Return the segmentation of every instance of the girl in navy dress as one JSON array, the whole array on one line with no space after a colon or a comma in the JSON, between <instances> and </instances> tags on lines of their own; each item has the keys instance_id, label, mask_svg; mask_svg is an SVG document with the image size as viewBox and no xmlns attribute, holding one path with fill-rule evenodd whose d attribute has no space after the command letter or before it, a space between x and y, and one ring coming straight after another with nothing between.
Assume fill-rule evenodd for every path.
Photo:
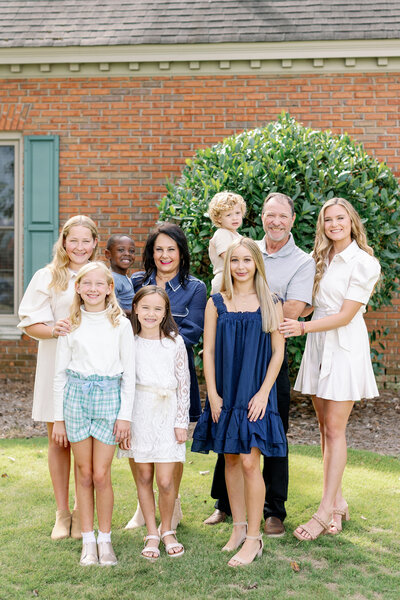
<instances>
[{"instance_id":1,"label":"girl in navy dress","mask_svg":"<svg viewBox=\"0 0 400 600\"><path fill-rule=\"evenodd\" d=\"M192 451L224 453L226 464L226 479L233 520L233 531L222 551L231 551L241 547L228 563L232 567L250 564L257 555L261 556L263 545L260 527L265 497L265 487L260 468L260 456L286 456L286 443L283 427L277 408L275 382L284 356L284 339L277 328L283 319L282 308L278 298L272 296L267 285L262 255L256 243L248 238L242 238L231 245L226 252L221 293L213 295L207 303L205 319L203 360L208 396L205 408L194 431Z\"/></svg>"}]
</instances>

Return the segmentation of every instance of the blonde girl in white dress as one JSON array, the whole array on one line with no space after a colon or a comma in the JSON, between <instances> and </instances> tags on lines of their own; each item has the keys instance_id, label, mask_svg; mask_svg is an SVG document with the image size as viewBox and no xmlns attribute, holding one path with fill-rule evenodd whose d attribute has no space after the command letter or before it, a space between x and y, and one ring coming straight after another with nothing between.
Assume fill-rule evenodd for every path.
<instances>
[{"instance_id":1,"label":"blonde girl in white dress","mask_svg":"<svg viewBox=\"0 0 400 600\"><path fill-rule=\"evenodd\" d=\"M123 443L117 456L134 458L136 467L134 473L139 499L147 529L144 548L141 553L144 559L153 561L159 558L160 552L158 546L161 538L169 557L176 558L184 554L184 546L176 540L176 534L171 525L175 502L176 492L174 480L175 463L185 463L185 458L190 400L190 378L186 348L183 339L178 333L178 328L171 314L168 295L163 288L151 285L142 287L133 298L132 323L135 335L136 351L136 387L132 423L131 448L125 452ZM157 530L153 486L154 471L159 492L159 505L161 524Z\"/></svg>"},{"instance_id":2,"label":"blonde girl in white dress","mask_svg":"<svg viewBox=\"0 0 400 600\"><path fill-rule=\"evenodd\" d=\"M300 540L313 540L323 533L338 534L342 529L342 520L349 520L349 508L342 494L341 484L347 457L345 430L354 402L364 398L377 397L378 393L372 367L367 329L363 318L363 314L380 274L380 266L367 242L366 235L359 215L348 201L342 198L332 198L325 203L319 213L313 254L316 264L316 274L313 291L314 307L301 315L314 313L311 321L301 322L286 318L280 328L286 338L307 333L307 341L300 369L294 389L311 395L318 420L321 436L321 447L323 456L324 482L322 499L317 511L305 525L300 525L293 533Z\"/></svg>"},{"instance_id":3,"label":"blonde girl in white dress","mask_svg":"<svg viewBox=\"0 0 400 600\"><path fill-rule=\"evenodd\" d=\"M19 309L20 322L18 327L31 337L39 340L34 390L32 418L37 421L42 421L47 423L49 445L48 450L48 461L57 509L56 514L56 521L51 535L52 539L62 539L70 535L75 538L81 538L79 514L75 507L71 517L69 507L70 445L60 447L51 439L54 421L53 386L57 337L66 335L70 330L68 315L74 295L74 284L77 271L96 255L98 238L97 228L94 222L88 216L78 215L72 217L66 222L54 247L54 257L51 263L35 273L24 294Z\"/></svg>"}]
</instances>

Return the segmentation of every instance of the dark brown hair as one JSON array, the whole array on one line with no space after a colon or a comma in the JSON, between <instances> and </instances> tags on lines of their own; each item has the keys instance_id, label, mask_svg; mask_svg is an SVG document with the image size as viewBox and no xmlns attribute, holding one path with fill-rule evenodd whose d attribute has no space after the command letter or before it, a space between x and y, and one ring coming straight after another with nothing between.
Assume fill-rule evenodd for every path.
<instances>
[{"instance_id":1,"label":"dark brown hair","mask_svg":"<svg viewBox=\"0 0 400 600\"><path fill-rule=\"evenodd\" d=\"M174 340L178 334L178 327L171 313L169 296L162 287L151 285L147 286L143 286L135 295L133 299L132 306L131 321L134 333L135 334L139 334L141 330L141 326L134 308L146 295L157 294L162 297L165 303L165 314L160 325L160 338L163 336Z\"/></svg>"},{"instance_id":2,"label":"dark brown hair","mask_svg":"<svg viewBox=\"0 0 400 600\"><path fill-rule=\"evenodd\" d=\"M153 253L154 253L154 246L158 235L165 234L174 240L178 246L180 258L179 271L179 282L184 288L188 280L190 267L190 258L187 240L183 230L177 225L169 222L158 224L149 235L146 242L143 254L143 261L145 273L142 282L146 281L156 269Z\"/></svg>"}]
</instances>

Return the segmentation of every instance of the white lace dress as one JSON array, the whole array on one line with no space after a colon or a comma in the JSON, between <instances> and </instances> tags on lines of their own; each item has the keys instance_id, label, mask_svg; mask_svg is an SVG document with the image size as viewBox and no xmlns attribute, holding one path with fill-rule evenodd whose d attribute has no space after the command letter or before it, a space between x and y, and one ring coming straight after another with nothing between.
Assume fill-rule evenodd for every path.
<instances>
[{"instance_id":1,"label":"white lace dress","mask_svg":"<svg viewBox=\"0 0 400 600\"><path fill-rule=\"evenodd\" d=\"M189 421L190 389L190 376L188 366L187 352L182 337L178 335L174 340L166 338L159 340L150 340L135 335L136 371L136 387L131 429L132 435L130 451L118 450L118 457L125 457L134 458L137 463L153 463L185 462L185 444L177 444L175 437L174 427L187 429Z\"/></svg>"}]
</instances>

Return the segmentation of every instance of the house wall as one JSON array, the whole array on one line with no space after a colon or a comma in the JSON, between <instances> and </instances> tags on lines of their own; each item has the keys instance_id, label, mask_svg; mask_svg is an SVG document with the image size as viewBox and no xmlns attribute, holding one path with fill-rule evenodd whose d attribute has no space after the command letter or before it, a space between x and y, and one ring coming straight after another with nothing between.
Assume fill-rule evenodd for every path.
<instances>
[{"instance_id":1,"label":"house wall","mask_svg":"<svg viewBox=\"0 0 400 600\"><path fill-rule=\"evenodd\" d=\"M338 134L346 132L364 145L367 152L386 162L399 175L400 169L399 133L400 73L322 74L281 76L269 75L231 75L143 77L60 77L27 79L17 78L0 81L0 131L17 131L25 135L56 134L60 136L60 223L76 212L88 213L98 224L103 247L108 235L119 230L132 234L140 248L157 216L157 202L165 192L164 181L179 175L187 157L192 156L196 148L212 144L240 131L266 125L284 109L306 126L321 129L329 129ZM400 371L398 358L400 339L398 312L400 300L396 297L392 307L367 315L368 326L390 326L384 357L385 373L379 379L380 387L399 387ZM1 341L0 377L30 377L34 372L36 343L25 337L18 341Z\"/></svg>"}]
</instances>

